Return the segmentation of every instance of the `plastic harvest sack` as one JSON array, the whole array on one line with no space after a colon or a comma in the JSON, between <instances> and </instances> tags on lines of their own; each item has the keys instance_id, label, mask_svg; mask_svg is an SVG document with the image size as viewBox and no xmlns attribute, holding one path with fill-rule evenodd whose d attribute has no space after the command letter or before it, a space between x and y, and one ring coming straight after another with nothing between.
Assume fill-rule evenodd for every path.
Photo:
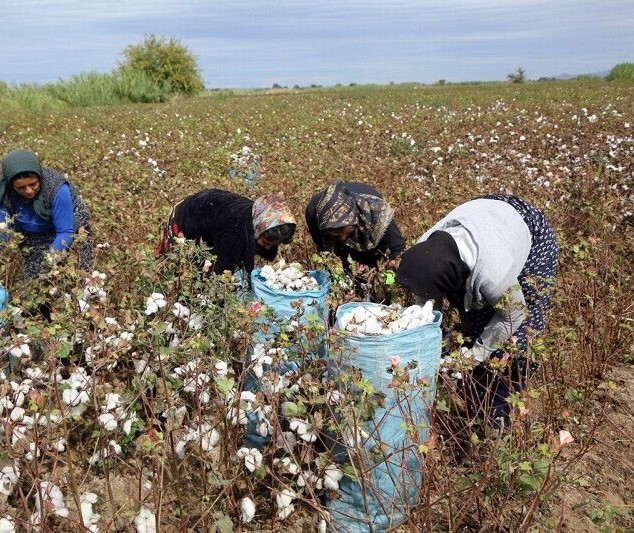
<instances>
[{"instance_id":1,"label":"plastic harvest sack","mask_svg":"<svg viewBox=\"0 0 634 533\"><path fill-rule=\"evenodd\" d=\"M436 311L432 323L396 333L377 336L360 336L339 331L340 353L330 353L329 372L332 379L338 380L352 369L359 369L376 391L386 394L384 407L375 411L373 420L347 433L353 435L341 447L347 457L343 459L351 462L364 473L356 481L346 475L340 482L340 498L327 501L327 505L337 528L351 532L386 531L402 522L408 509L416 504L422 481L422 467L418 447L428 439L429 408L434 399L437 374L440 362L442 335L440 327L442 316ZM402 370L410 363L408 385L395 385L394 360L397 355L399 359L398 365ZM343 304L336 312L337 326L343 314L360 305L367 307L380 305L363 302Z\"/></svg>"},{"instance_id":2,"label":"plastic harvest sack","mask_svg":"<svg viewBox=\"0 0 634 533\"><path fill-rule=\"evenodd\" d=\"M319 290L303 291L287 291L277 290L265 285L264 280L260 275L260 269L254 269L251 274L253 297L273 311L274 319L262 318L256 319L254 339L254 343L265 343L273 338L283 328L291 326L291 322L297 320L299 325L314 328L322 333L312 336L303 335L300 331L293 345L308 352L309 357L323 356L325 352L324 340L327 330L329 313L327 299L330 282L330 276L326 270L311 271L307 273L316 279L320 286ZM269 438L260 436L256 431L257 417L249 417L244 437L244 445L261 448L269 442ZM299 371L300 361L299 354L289 353L287 359L273 370L280 375ZM256 393L259 389L259 382L256 376L249 372L245 382L245 389ZM247 358L247 364L251 364L251 353Z\"/></svg>"}]
</instances>

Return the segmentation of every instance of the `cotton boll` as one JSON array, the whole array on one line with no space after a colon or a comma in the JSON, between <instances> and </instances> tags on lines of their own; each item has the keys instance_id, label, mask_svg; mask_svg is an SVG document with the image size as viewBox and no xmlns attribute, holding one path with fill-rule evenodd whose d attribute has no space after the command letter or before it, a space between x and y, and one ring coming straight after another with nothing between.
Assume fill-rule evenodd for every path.
<instances>
[{"instance_id":1,"label":"cotton boll","mask_svg":"<svg viewBox=\"0 0 634 533\"><path fill-rule=\"evenodd\" d=\"M241 501L241 517L243 522L247 523L251 521L254 517L256 508L255 509L255 504L252 499L248 498L249 497L244 497Z\"/></svg>"},{"instance_id":2,"label":"cotton boll","mask_svg":"<svg viewBox=\"0 0 634 533\"><path fill-rule=\"evenodd\" d=\"M134 524L136 528L137 533L156 533L156 517L147 507L143 506L139 509L139 513L134 520Z\"/></svg>"},{"instance_id":3,"label":"cotton boll","mask_svg":"<svg viewBox=\"0 0 634 533\"><path fill-rule=\"evenodd\" d=\"M101 516L93 511L92 506L98 501L98 497L95 493L87 492L80 495L80 510L83 524L86 529L92 533L95 533L99 531L97 524Z\"/></svg>"},{"instance_id":4,"label":"cotton boll","mask_svg":"<svg viewBox=\"0 0 634 533\"><path fill-rule=\"evenodd\" d=\"M339 482L343 477L343 471L339 469L336 465L332 464L327 466L324 473L324 488L332 490L339 490Z\"/></svg>"},{"instance_id":5,"label":"cotton boll","mask_svg":"<svg viewBox=\"0 0 634 533\"><path fill-rule=\"evenodd\" d=\"M0 533L15 533L16 531L15 526L13 520L10 516L8 516L0 518Z\"/></svg>"}]
</instances>

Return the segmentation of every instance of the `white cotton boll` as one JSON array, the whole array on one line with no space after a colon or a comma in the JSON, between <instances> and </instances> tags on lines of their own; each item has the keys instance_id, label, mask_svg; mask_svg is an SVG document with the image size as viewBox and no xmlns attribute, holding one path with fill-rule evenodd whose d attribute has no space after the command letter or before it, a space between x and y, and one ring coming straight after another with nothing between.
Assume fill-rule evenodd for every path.
<instances>
[{"instance_id":1,"label":"white cotton boll","mask_svg":"<svg viewBox=\"0 0 634 533\"><path fill-rule=\"evenodd\" d=\"M214 364L214 368L216 373L221 377L225 377L227 375L228 371L228 366L227 362L223 361L216 361Z\"/></svg>"},{"instance_id":2,"label":"white cotton boll","mask_svg":"<svg viewBox=\"0 0 634 533\"><path fill-rule=\"evenodd\" d=\"M339 490L339 482L343 477L343 471L339 469L336 465L330 464L325 470L323 480L324 478L324 488L332 490Z\"/></svg>"},{"instance_id":3,"label":"white cotton boll","mask_svg":"<svg viewBox=\"0 0 634 533\"><path fill-rule=\"evenodd\" d=\"M241 517L243 522L247 523L251 521L254 517L256 509L255 504L252 499L248 498L249 497L244 497L241 501Z\"/></svg>"},{"instance_id":4,"label":"white cotton boll","mask_svg":"<svg viewBox=\"0 0 634 533\"><path fill-rule=\"evenodd\" d=\"M63 499L63 495L59 487L52 483L43 480L40 485L42 496L42 500L48 511L62 517L66 517L69 515L69 511L66 507ZM38 520L41 515L40 503L40 499L36 498L36 513Z\"/></svg>"},{"instance_id":5,"label":"white cotton boll","mask_svg":"<svg viewBox=\"0 0 634 533\"><path fill-rule=\"evenodd\" d=\"M201 447L203 451L208 452L212 450L212 448L218 444L221 438L221 434L214 428L206 430L201 437Z\"/></svg>"},{"instance_id":6,"label":"white cotton boll","mask_svg":"<svg viewBox=\"0 0 634 533\"><path fill-rule=\"evenodd\" d=\"M13 520L10 516L8 516L0 518L0 533L15 533L16 531L15 526Z\"/></svg>"},{"instance_id":7,"label":"white cotton boll","mask_svg":"<svg viewBox=\"0 0 634 533\"><path fill-rule=\"evenodd\" d=\"M6 396L0 398L0 414L4 412L5 410L8 411L12 410L14 408L14 404L8 396Z\"/></svg>"},{"instance_id":8,"label":"white cotton boll","mask_svg":"<svg viewBox=\"0 0 634 533\"><path fill-rule=\"evenodd\" d=\"M202 328L203 324L203 318L200 314L196 313L192 313L190 316L188 323L188 327L195 331L199 330Z\"/></svg>"},{"instance_id":9,"label":"white cotton boll","mask_svg":"<svg viewBox=\"0 0 634 533\"><path fill-rule=\"evenodd\" d=\"M114 393L107 393L105 396L105 404L106 405L102 406L102 411L110 411L116 409L121 403L121 398L120 394Z\"/></svg>"},{"instance_id":10,"label":"white cotton boll","mask_svg":"<svg viewBox=\"0 0 634 533\"><path fill-rule=\"evenodd\" d=\"M291 489L287 488L282 491L276 495L276 501L278 508L282 509L287 507L291 505L293 501L296 497L296 493Z\"/></svg>"},{"instance_id":11,"label":"white cotton boll","mask_svg":"<svg viewBox=\"0 0 634 533\"><path fill-rule=\"evenodd\" d=\"M316 441L318 436L316 432L309 423L301 419L293 418L289 425L291 430L295 431L299 437L303 440L307 442L312 442Z\"/></svg>"},{"instance_id":12,"label":"white cotton boll","mask_svg":"<svg viewBox=\"0 0 634 533\"><path fill-rule=\"evenodd\" d=\"M15 407L11 412L10 416L10 420L13 421L20 421L23 419L26 412L24 408L20 407Z\"/></svg>"},{"instance_id":13,"label":"white cotton boll","mask_svg":"<svg viewBox=\"0 0 634 533\"><path fill-rule=\"evenodd\" d=\"M139 509L139 513L134 520L134 524L136 528L137 533L156 533L156 519L155 514L150 511L147 507L143 506Z\"/></svg>"},{"instance_id":14,"label":"white cotton boll","mask_svg":"<svg viewBox=\"0 0 634 533\"><path fill-rule=\"evenodd\" d=\"M185 456L185 450L187 443L185 440L182 440L177 442L174 448L175 453L178 459L180 460L184 460Z\"/></svg>"},{"instance_id":15,"label":"white cotton boll","mask_svg":"<svg viewBox=\"0 0 634 533\"><path fill-rule=\"evenodd\" d=\"M66 439L62 437L61 437L53 441L50 448L58 452L64 452L66 448Z\"/></svg>"},{"instance_id":16,"label":"white cotton boll","mask_svg":"<svg viewBox=\"0 0 634 533\"><path fill-rule=\"evenodd\" d=\"M148 362L147 360L142 359L140 360L134 360L133 363L136 375L137 374L142 374L145 370L147 368Z\"/></svg>"},{"instance_id":17,"label":"white cotton boll","mask_svg":"<svg viewBox=\"0 0 634 533\"><path fill-rule=\"evenodd\" d=\"M114 431L117 427L117 420L112 413L104 413L99 416L98 419L100 423L106 431Z\"/></svg>"},{"instance_id":18,"label":"white cotton boll","mask_svg":"<svg viewBox=\"0 0 634 533\"><path fill-rule=\"evenodd\" d=\"M294 512L294 506L293 504L289 505L289 506L279 510L278 513L278 518L282 521L284 520Z\"/></svg>"},{"instance_id":19,"label":"white cotton boll","mask_svg":"<svg viewBox=\"0 0 634 533\"><path fill-rule=\"evenodd\" d=\"M80 510L83 524L86 529L92 533L96 533L99 531L97 524L100 519L100 515L94 512L92 506L97 503L98 497L95 493L87 492L80 495Z\"/></svg>"},{"instance_id":20,"label":"white cotton boll","mask_svg":"<svg viewBox=\"0 0 634 533\"><path fill-rule=\"evenodd\" d=\"M185 306L177 302L175 302L172 311L175 317L181 319L189 317L190 313L190 309Z\"/></svg>"},{"instance_id":21,"label":"white cotton boll","mask_svg":"<svg viewBox=\"0 0 634 533\"><path fill-rule=\"evenodd\" d=\"M9 465L3 467L0 471L0 494L6 497L11 496L18 482L20 476L20 472L15 463L13 467Z\"/></svg>"},{"instance_id":22,"label":"white cotton boll","mask_svg":"<svg viewBox=\"0 0 634 533\"><path fill-rule=\"evenodd\" d=\"M89 401L90 399L86 391L80 391L73 389L64 389L62 393L62 400L70 407L76 407L81 405Z\"/></svg>"},{"instance_id":23,"label":"white cotton boll","mask_svg":"<svg viewBox=\"0 0 634 533\"><path fill-rule=\"evenodd\" d=\"M245 466L250 472L254 472L258 468L262 466L262 462L263 456L259 450L255 448L250 448L243 447L238 450L236 455L239 459L243 459Z\"/></svg>"}]
</instances>

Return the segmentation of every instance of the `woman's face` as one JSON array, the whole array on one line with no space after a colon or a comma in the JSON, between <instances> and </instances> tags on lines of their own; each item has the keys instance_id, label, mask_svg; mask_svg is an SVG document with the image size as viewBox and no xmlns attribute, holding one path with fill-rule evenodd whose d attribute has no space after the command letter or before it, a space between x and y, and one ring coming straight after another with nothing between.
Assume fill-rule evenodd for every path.
<instances>
[{"instance_id":1,"label":"woman's face","mask_svg":"<svg viewBox=\"0 0 634 533\"><path fill-rule=\"evenodd\" d=\"M347 225L349 226L344 226L340 228L333 228L325 231L326 234L330 236L338 239L341 241L345 241L353 234L357 227L353 225Z\"/></svg>"},{"instance_id":2,"label":"woman's face","mask_svg":"<svg viewBox=\"0 0 634 533\"><path fill-rule=\"evenodd\" d=\"M259 237L256 241L256 243L259 247L263 249L268 250L275 246L279 244L278 242L271 241L264 237Z\"/></svg>"},{"instance_id":3,"label":"woman's face","mask_svg":"<svg viewBox=\"0 0 634 533\"><path fill-rule=\"evenodd\" d=\"M28 200L32 200L40 192L40 178L35 174L23 174L13 180L11 184L14 191L22 197Z\"/></svg>"}]
</instances>

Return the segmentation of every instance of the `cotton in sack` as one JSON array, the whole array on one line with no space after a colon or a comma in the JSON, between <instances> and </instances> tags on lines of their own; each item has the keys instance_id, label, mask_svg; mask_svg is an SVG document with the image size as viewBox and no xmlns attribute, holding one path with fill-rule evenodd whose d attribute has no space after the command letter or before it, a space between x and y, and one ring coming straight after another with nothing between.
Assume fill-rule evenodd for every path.
<instances>
[{"instance_id":1,"label":"cotton in sack","mask_svg":"<svg viewBox=\"0 0 634 533\"><path fill-rule=\"evenodd\" d=\"M353 480L346 476L340 482L340 498L328 500L327 505L337 528L352 532L386 531L402 522L408 509L416 504L422 480L422 466L417 448L428 439L428 412L435 395L436 377L440 362L442 335L440 327L442 315L433 311L431 301L425 306L413 306L395 311L392 306L362 302L341 305L335 314L341 353L331 353L329 359L329 375L336 381L353 368L359 369L375 390L385 394L385 408L377 409L372 420L356 430L347 431L357 442L362 464L358 466L364 470L363 480ZM412 387L395 385L395 362L400 369L410 366L408 380ZM415 424L415 435L412 439L405 426ZM382 451L377 457L376 450Z\"/></svg>"}]
</instances>

